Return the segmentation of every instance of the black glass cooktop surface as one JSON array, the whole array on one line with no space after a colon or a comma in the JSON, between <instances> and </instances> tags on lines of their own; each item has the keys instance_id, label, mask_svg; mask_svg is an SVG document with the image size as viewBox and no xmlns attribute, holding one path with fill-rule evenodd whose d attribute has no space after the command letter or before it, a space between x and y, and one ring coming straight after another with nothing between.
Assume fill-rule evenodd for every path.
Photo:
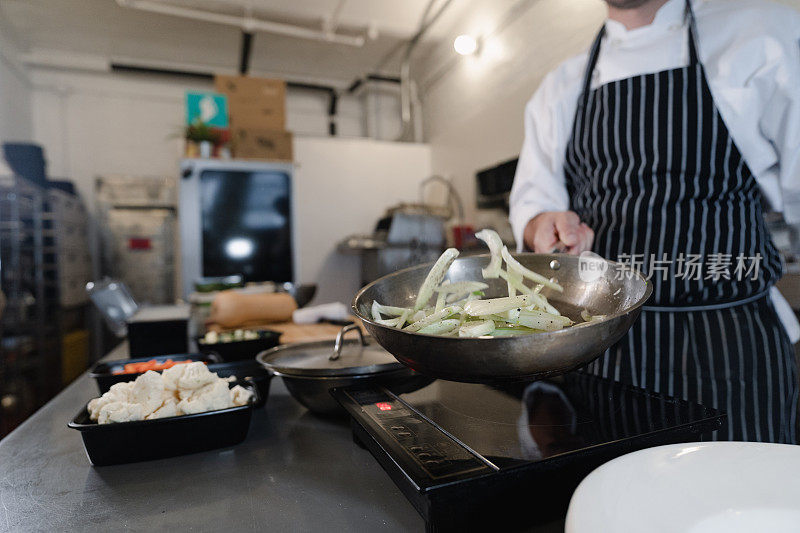
<instances>
[{"instance_id":1,"label":"black glass cooktop surface","mask_svg":"<svg viewBox=\"0 0 800 533\"><path fill-rule=\"evenodd\" d=\"M568 499L581 479L599 465L625 453L657 445L702 440L720 426L725 415L702 406L574 371L552 380L498 387L433 380L421 376L389 386L360 387L334 390L334 395L352 417L355 440L370 450L433 529L480 523L482 509L506 509L502 516L510 518L509 510L518 509L520 494L525 494L524 509L539 505L548 514L565 512Z\"/></svg>"},{"instance_id":2,"label":"black glass cooktop surface","mask_svg":"<svg viewBox=\"0 0 800 533\"><path fill-rule=\"evenodd\" d=\"M477 384L436 381L414 392L396 394L399 399L499 468L540 460L577 450L715 417L716 413L699 405L680 401L575 372L554 381L543 381L500 388Z\"/></svg>"}]
</instances>

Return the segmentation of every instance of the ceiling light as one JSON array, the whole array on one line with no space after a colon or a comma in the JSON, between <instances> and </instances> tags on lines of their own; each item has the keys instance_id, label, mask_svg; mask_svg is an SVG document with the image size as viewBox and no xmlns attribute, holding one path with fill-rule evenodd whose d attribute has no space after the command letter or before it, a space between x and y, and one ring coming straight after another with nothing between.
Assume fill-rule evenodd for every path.
<instances>
[{"instance_id":1,"label":"ceiling light","mask_svg":"<svg viewBox=\"0 0 800 533\"><path fill-rule=\"evenodd\" d=\"M461 55L470 55L474 54L477 50L478 46L477 40L473 36L465 34L462 34L455 38L454 43L454 48L457 53Z\"/></svg>"}]
</instances>

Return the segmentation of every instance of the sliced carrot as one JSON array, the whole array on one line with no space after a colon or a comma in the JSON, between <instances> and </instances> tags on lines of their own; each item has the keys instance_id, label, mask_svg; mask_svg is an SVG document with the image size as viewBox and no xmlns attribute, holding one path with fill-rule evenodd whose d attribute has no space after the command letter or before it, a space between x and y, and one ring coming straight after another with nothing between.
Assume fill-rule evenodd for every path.
<instances>
[{"instance_id":1,"label":"sliced carrot","mask_svg":"<svg viewBox=\"0 0 800 533\"><path fill-rule=\"evenodd\" d=\"M192 360L174 361L170 359L160 363L155 359L144 362L128 363L124 365L123 370L114 372L114 374L124 374L143 373L152 370L156 371L165 370L177 364L185 364L193 361Z\"/></svg>"}]
</instances>

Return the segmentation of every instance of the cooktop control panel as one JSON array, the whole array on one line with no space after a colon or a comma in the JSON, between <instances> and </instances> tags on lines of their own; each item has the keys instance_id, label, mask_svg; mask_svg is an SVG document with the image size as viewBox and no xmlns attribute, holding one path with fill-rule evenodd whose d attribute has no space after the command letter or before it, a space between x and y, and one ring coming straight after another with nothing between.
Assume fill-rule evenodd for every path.
<instances>
[{"instance_id":1,"label":"cooktop control panel","mask_svg":"<svg viewBox=\"0 0 800 533\"><path fill-rule=\"evenodd\" d=\"M431 482L447 481L465 476L473 476L482 472L491 472L496 470L465 447L386 390L370 389L359 391L345 391L346 395L351 402L346 406L355 419L365 427L382 445L390 448L395 459L403 462L403 467L419 484L426 485L424 477Z\"/></svg>"}]
</instances>

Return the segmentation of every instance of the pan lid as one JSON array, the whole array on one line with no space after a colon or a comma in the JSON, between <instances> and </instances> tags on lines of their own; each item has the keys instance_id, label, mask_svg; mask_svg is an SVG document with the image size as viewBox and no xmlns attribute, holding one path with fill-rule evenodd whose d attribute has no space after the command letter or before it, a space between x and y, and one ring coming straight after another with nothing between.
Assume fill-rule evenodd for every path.
<instances>
[{"instance_id":1,"label":"pan lid","mask_svg":"<svg viewBox=\"0 0 800 533\"><path fill-rule=\"evenodd\" d=\"M279 374L300 377L318 377L368 375L397 370L404 367L389 353L370 338L365 338L358 325L350 324L342 328L334 342L322 341L284 345L273 348L259 354L256 359L267 368ZM359 339L344 340L344 334L354 330L358 332Z\"/></svg>"}]
</instances>

